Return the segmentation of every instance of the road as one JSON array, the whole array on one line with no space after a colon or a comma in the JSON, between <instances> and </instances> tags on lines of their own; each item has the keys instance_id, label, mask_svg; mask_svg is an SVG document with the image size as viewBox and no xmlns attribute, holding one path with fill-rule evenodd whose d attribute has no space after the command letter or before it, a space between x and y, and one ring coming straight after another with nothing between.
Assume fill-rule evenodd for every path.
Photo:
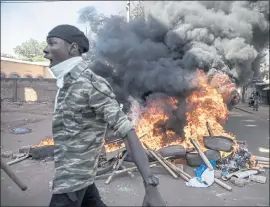
<instances>
[{"instance_id":1,"label":"road","mask_svg":"<svg viewBox=\"0 0 270 207\"><path fill-rule=\"evenodd\" d=\"M260 184L250 183L244 187L236 187L229 183L233 187L233 191L229 192L214 184L208 188L193 188L186 186L182 179L176 180L169 175L162 169L156 169L160 182L160 191L164 199L169 206L240 206L269 206L269 170L265 171L268 179L266 184ZM26 182L29 187L27 191L23 192L9 179L5 173L1 171L1 206L47 206L51 196L49 189L49 182L52 178L53 174L53 162L40 162L32 160L27 160L11 166L14 171ZM269 121L258 116L235 109L231 113L229 120L225 126L226 130L232 132L238 139L247 141L250 151L256 155L269 157L269 154L259 148L269 149ZM116 177L109 185L105 185L103 180L98 180L96 183L105 202L108 206L140 206L142 202L144 194L144 188L140 177L137 172L135 178L132 179L127 176ZM20 144L30 143L29 138L31 134L27 134L23 136L24 141L20 138L14 138L6 133L2 133L3 129L1 132L1 144L4 143L3 151L9 149L15 150L11 143L14 145L16 139L21 139ZM36 140L33 142L38 142L43 131L45 137L49 131L50 123L49 118L45 118L38 123L40 132L33 131ZM185 170L193 176L192 168L187 167ZM33 122L29 126L34 127ZM36 133L39 133L39 138ZM18 144L14 146L18 147Z\"/></svg>"}]
</instances>

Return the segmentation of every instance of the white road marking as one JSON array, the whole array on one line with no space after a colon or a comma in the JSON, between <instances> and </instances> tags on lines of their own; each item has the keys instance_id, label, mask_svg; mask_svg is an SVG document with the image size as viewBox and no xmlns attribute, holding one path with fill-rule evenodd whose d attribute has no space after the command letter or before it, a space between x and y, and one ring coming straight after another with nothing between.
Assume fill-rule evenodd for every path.
<instances>
[{"instance_id":1,"label":"white road marking","mask_svg":"<svg viewBox=\"0 0 270 207\"><path fill-rule=\"evenodd\" d=\"M265 153L269 153L269 149L267 148L261 148L260 146L259 151Z\"/></svg>"},{"instance_id":2,"label":"white road marking","mask_svg":"<svg viewBox=\"0 0 270 207\"><path fill-rule=\"evenodd\" d=\"M244 126L251 127L255 127L259 125L246 125Z\"/></svg>"}]
</instances>

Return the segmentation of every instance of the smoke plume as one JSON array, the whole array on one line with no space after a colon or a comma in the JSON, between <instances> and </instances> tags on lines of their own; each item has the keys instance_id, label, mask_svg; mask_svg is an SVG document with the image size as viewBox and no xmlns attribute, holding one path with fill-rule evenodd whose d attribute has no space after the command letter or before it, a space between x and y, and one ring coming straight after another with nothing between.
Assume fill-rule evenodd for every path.
<instances>
[{"instance_id":1,"label":"smoke plume","mask_svg":"<svg viewBox=\"0 0 270 207\"><path fill-rule=\"evenodd\" d=\"M144 2L146 18L131 19L127 24L125 17L117 16L105 17L97 13L91 6L81 10L80 20L89 23L93 33L89 36L92 47L90 52L92 69L98 74L104 77L112 84L119 101L123 103L128 100L130 96L138 100L143 99L145 95L158 92L171 96L185 96L196 88L196 68L202 69L210 74L213 69L224 72L230 76L239 87L259 72L259 64L261 56L266 47L269 47L269 1L188 1L164 1L160 2Z\"/></svg>"}]
</instances>

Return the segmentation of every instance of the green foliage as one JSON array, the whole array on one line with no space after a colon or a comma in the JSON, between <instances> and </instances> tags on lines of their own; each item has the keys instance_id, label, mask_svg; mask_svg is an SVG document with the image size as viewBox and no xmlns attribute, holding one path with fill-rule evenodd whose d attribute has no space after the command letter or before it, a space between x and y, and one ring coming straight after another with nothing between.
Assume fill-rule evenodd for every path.
<instances>
[{"instance_id":1,"label":"green foliage","mask_svg":"<svg viewBox=\"0 0 270 207\"><path fill-rule=\"evenodd\" d=\"M44 57L43 59L44 52L43 54L43 50L46 46L46 41L40 42L34 39L30 38L30 39L20 45L15 47L14 50L15 54L16 54L20 57L25 58L30 61L36 61L37 58L38 60L39 61L45 61Z\"/></svg>"}]
</instances>

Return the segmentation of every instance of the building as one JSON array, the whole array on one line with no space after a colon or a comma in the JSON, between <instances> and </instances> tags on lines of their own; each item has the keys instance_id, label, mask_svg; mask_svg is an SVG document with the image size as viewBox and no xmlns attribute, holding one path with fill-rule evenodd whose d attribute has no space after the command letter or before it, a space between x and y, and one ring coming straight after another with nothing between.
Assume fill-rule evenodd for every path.
<instances>
[{"instance_id":1,"label":"building","mask_svg":"<svg viewBox=\"0 0 270 207\"><path fill-rule=\"evenodd\" d=\"M49 69L49 62L33 62L25 61L9 58L1 57L1 78L54 78Z\"/></svg>"},{"instance_id":2,"label":"building","mask_svg":"<svg viewBox=\"0 0 270 207\"><path fill-rule=\"evenodd\" d=\"M249 84L246 89L245 96L245 101L248 101L250 96L251 96L252 92L256 92L257 91L259 92L261 96L260 99L260 103L265 104L270 104L270 93L269 84L269 80L265 80L263 81L255 81Z\"/></svg>"}]
</instances>

